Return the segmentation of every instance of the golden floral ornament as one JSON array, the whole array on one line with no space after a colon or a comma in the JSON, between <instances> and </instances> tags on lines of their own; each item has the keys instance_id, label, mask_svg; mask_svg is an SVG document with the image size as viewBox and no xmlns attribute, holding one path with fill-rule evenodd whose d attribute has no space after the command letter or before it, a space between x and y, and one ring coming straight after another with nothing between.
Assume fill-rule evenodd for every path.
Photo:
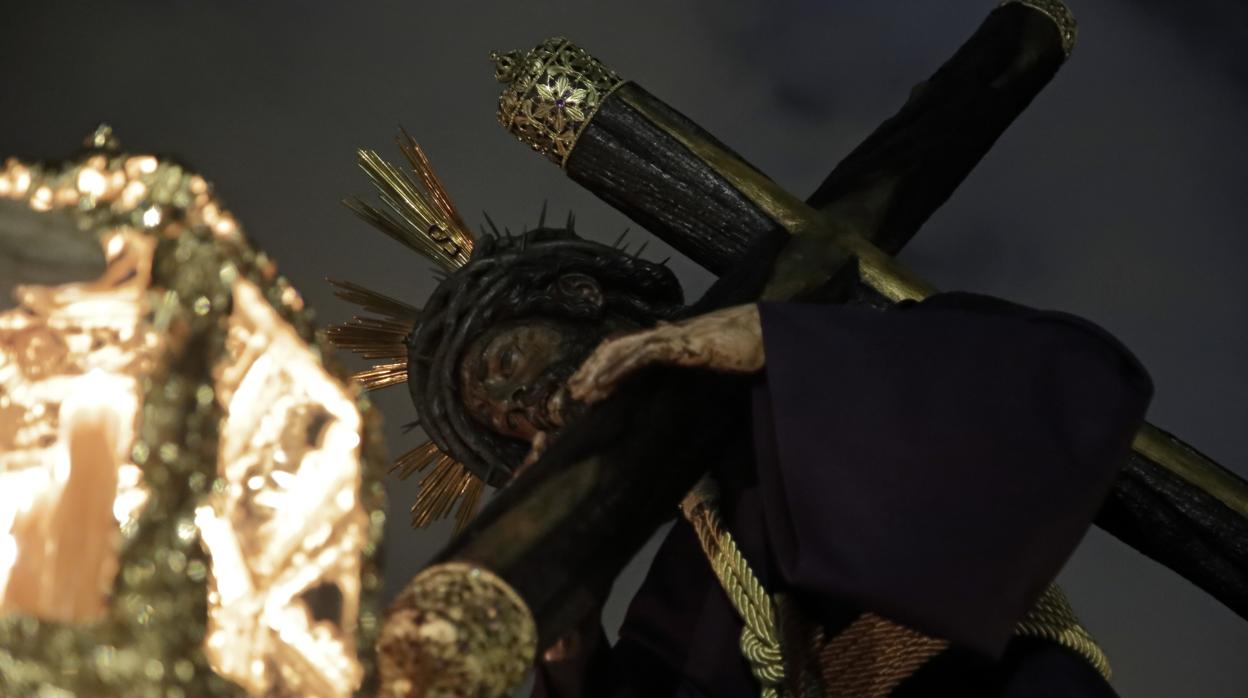
<instances>
[{"instance_id":1,"label":"golden floral ornament","mask_svg":"<svg viewBox=\"0 0 1248 698\"><path fill-rule=\"evenodd\" d=\"M122 153L112 132L104 127L89 137L79 157L50 167L9 159L0 170L0 256L23 234L51 250L96 247L101 264L81 279L16 286L13 309L0 311L0 696L349 696L367 681L377 620L373 605L381 580L375 557L384 523L380 429L367 400L353 392L342 369L325 361L301 298L268 257L251 246L203 177L166 158Z\"/></svg>"},{"instance_id":2,"label":"golden floral ornament","mask_svg":"<svg viewBox=\"0 0 1248 698\"><path fill-rule=\"evenodd\" d=\"M500 97L498 115L500 123L511 133L561 166L565 165L581 133L606 98L625 81L584 50L561 36L546 40L525 54L515 51L490 54L496 66L496 78L507 85Z\"/></svg>"},{"instance_id":3,"label":"golden floral ornament","mask_svg":"<svg viewBox=\"0 0 1248 698\"><path fill-rule=\"evenodd\" d=\"M536 85L539 102L534 114L537 118L550 120L555 130L564 131L569 122L582 122L586 120L585 113L581 108L588 94L588 90L581 88L574 88L565 75L559 75L553 85L542 83Z\"/></svg>"}]
</instances>

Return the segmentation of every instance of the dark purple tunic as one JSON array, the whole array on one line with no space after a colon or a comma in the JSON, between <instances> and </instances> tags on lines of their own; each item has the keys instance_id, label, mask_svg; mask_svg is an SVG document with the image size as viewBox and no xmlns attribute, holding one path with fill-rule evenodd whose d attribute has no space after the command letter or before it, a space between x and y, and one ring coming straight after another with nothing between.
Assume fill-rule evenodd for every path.
<instances>
[{"instance_id":1,"label":"dark purple tunic","mask_svg":"<svg viewBox=\"0 0 1248 698\"><path fill-rule=\"evenodd\" d=\"M1078 545L1124 461L1151 394L1150 380L1132 355L1104 331L1076 317L968 294L945 294L887 311L828 305L762 304L767 367L754 388L751 421L736 457L713 468L724 494L720 513L763 584L797 597L803 610L833 634L866 609L951 643L952 647L898 686L895 696L1113 696L1112 689L1079 657L1044 641L1011 639L1013 628ZM616 646L584 666L541 666L538 693L563 696L552 680L566 673L588 672L585 696L758 696L758 689L737 646L741 624L706 562L690 527L682 521L669 534L631 606Z\"/></svg>"}]
</instances>

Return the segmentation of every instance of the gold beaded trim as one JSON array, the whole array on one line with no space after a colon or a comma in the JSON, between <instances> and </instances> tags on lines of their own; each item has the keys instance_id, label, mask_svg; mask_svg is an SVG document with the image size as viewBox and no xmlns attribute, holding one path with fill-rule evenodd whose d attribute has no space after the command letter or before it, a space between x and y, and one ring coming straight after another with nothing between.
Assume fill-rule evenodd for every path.
<instances>
[{"instance_id":1,"label":"gold beaded trim","mask_svg":"<svg viewBox=\"0 0 1248 698\"><path fill-rule=\"evenodd\" d=\"M1001 5L1016 3L1033 9L1045 15L1055 23L1061 37L1063 52L1068 59L1071 54L1077 39L1077 23L1073 14L1067 6L1060 0L1008 0Z\"/></svg>"},{"instance_id":2,"label":"gold beaded trim","mask_svg":"<svg viewBox=\"0 0 1248 698\"><path fill-rule=\"evenodd\" d=\"M481 566L462 562L450 562L432 565L415 576L389 609L377 645L377 658L381 682L381 695L390 698L482 698L507 696L518 687L536 657L537 637L535 621L526 603L505 580Z\"/></svg>"},{"instance_id":3,"label":"gold beaded trim","mask_svg":"<svg viewBox=\"0 0 1248 698\"><path fill-rule=\"evenodd\" d=\"M591 55L565 38L555 37L546 40L527 53L512 51L506 53L492 52L491 59L496 65L495 78L507 86L500 97L498 116L500 123L520 140L564 167L581 133L608 96L625 81Z\"/></svg>"}]
</instances>

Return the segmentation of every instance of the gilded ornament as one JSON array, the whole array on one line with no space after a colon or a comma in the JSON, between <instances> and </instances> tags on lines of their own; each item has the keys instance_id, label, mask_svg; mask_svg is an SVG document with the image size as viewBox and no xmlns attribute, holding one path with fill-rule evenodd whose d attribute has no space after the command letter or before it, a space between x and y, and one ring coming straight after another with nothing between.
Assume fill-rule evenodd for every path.
<instances>
[{"instance_id":1,"label":"gilded ornament","mask_svg":"<svg viewBox=\"0 0 1248 698\"><path fill-rule=\"evenodd\" d=\"M483 567L464 562L447 562L430 566L415 576L389 609L377 646L382 697L393 698L491 698L507 696L517 688L536 657L537 641L535 621L525 602L504 580Z\"/></svg>"},{"instance_id":2,"label":"gilded ornament","mask_svg":"<svg viewBox=\"0 0 1248 698\"><path fill-rule=\"evenodd\" d=\"M590 122L605 99L625 81L584 50L561 36L546 40L527 53L515 51L490 54L496 66L495 77L507 85L500 97L498 115L500 123L511 133L561 166L565 165L583 129Z\"/></svg>"}]
</instances>

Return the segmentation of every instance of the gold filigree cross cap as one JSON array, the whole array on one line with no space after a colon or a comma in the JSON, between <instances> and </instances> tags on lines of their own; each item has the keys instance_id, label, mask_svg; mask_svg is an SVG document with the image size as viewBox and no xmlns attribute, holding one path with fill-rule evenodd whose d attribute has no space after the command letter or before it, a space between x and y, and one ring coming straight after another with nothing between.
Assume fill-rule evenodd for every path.
<instances>
[{"instance_id":1,"label":"gold filigree cross cap","mask_svg":"<svg viewBox=\"0 0 1248 698\"><path fill-rule=\"evenodd\" d=\"M584 50L563 37L554 37L546 40L524 55L517 51L491 53L497 79L507 85L500 97L498 115L500 123L517 138L563 167L583 130L609 95L625 81Z\"/></svg>"}]
</instances>

